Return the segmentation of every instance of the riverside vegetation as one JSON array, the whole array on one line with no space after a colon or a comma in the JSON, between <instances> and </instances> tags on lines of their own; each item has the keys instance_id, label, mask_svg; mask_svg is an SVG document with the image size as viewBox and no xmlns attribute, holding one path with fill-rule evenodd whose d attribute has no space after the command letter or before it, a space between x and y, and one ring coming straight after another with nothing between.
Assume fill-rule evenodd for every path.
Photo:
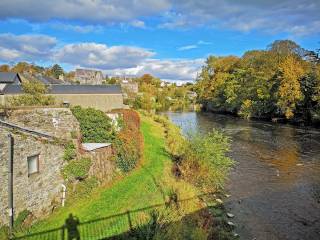
<instances>
[{"instance_id":1,"label":"riverside vegetation","mask_svg":"<svg viewBox=\"0 0 320 240\"><path fill-rule=\"evenodd\" d=\"M134 165L128 153L137 147L136 143L125 150L126 143L121 144L115 143L116 155L115 160L119 169L123 174L118 175L111 184L99 186L92 184L92 180L87 179L87 185L91 184L92 189L84 194L73 194L64 208L59 208L47 218L36 222L31 226L23 228L18 235L28 234L48 229L62 226L69 213L74 213L82 222L110 215L159 204L164 204L165 207L156 209L147 217L130 231L126 226L122 226L120 234L125 239L233 239L232 226L227 225L227 218L220 201L216 201L218 191L221 190L228 170L232 165L232 161L224 155L229 148L229 140L217 132L213 132L202 138L195 136L188 138L182 136L178 127L172 124L167 118L145 112L140 115L142 120L141 124L139 115L131 110L125 110L122 130L112 138L117 139L117 135L121 134L134 136L138 133L141 125L141 138L144 144L140 143L138 149L142 150L142 154L135 154L138 158ZM64 167L63 174L69 178L80 176L85 178L86 172L91 162L87 159L72 160ZM108 236L109 227L104 227L106 236ZM76 161L78 166L73 165Z\"/></svg>"},{"instance_id":2,"label":"riverside vegetation","mask_svg":"<svg viewBox=\"0 0 320 240\"><path fill-rule=\"evenodd\" d=\"M234 56L219 57L209 56L197 80L195 88L198 95L198 100L204 107L214 111L231 113L246 118L282 119L293 122L302 122L305 124L319 124L320 120L320 65L319 52L309 51L302 48L294 42L289 40L274 41L266 50L255 50L247 51L241 58Z\"/></svg>"}]
</instances>

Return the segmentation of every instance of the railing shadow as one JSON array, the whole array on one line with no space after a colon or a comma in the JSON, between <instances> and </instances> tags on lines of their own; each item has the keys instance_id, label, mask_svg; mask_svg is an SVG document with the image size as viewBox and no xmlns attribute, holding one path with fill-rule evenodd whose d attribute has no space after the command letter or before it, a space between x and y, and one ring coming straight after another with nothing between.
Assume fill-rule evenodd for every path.
<instances>
[{"instance_id":1,"label":"railing shadow","mask_svg":"<svg viewBox=\"0 0 320 240\"><path fill-rule=\"evenodd\" d=\"M148 222L153 211L156 211L164 213L169 213L172 209L172 207L165 203L157 204L138 209L130 210L117 214L82 222L75 216L74 217L71 213L63 226L56 228L40 232L27 234L23 236L19 236L12 238L15 240L21 239L28 240L54 240L77 239L75 240L84 239L88 240L105 239L119 239L119 236L127 236L126 234ZM211 195L213 193L205 193L207 194L202 194L189 198L178 200L178 204L187 204L188 202L200 199L205 196Z\"/></svg>"}]
</instances>

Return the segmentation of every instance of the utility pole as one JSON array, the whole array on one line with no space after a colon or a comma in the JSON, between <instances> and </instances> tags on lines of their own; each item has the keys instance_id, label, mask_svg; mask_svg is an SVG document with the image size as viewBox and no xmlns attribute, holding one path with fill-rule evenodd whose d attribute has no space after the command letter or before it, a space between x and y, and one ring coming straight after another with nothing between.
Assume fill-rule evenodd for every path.
<instances>
[{"instance_id":1,"label":"utility pole","mask_svg":"<svg viewBox=\"0 0 320 240\"><path fill-rule=\"evenodd\" d=\"M13 236L13 225L14 221L13 200L13 168L14 148L14 139L12 135L10 134L8 134L9 150L9 162L8 167L9 171L8 176L8 197L9 217L9 234L10 240Z\"/></svg>"}]
</instances>

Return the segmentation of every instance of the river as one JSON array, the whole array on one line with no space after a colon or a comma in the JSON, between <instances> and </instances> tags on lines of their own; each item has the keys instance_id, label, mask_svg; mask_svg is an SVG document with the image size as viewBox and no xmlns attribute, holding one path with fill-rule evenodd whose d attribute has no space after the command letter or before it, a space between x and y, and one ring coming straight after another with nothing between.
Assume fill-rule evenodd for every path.
<instances>
[{"instance_id":1,"label":"river","mask_svg":"<svg viewBox=\"0 0 320 240\"><path fill-rule=\"evenodd\" d=\"M165 113L171 120L182 128L185 133L191 131L209 132L212 128L221 130L232 139L230 155L236 163L231 172L225 189L231 196L225 200L227 210L235 215L233 220L237 227L235 231L240 235L240 239L249 240L253 239L260 240L283 240L287 239L294 240L320 240L320 130L300 128L288 125L257 121L249 121L230 116L208 113L186 112L188 113Z\"/></svg>"}]
</instances>

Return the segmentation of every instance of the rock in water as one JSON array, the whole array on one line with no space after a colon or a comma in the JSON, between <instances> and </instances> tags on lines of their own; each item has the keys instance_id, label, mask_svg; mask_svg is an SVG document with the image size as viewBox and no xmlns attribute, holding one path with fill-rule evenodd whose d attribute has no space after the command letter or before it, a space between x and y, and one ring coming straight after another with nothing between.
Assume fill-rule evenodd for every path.
<instances>
[{"instance_id":1,"label":"rock in water","mask_svg":"<svg viewBox=\"0 0 320 240\"><path fill-rule=\"evenodd\" d=\"M225 214L228 216L226 217L233 218L234 216L234 214L230 213Z\"/></svg>"},{"instance_id":2,"label":"rock in water","mask_svg":"<svg viewBox=\"0 0 320 240\"><path fill-rule=\"evenodd\" d=\"M233 222L229 221L226 223L230 226L235 226L235 224Z\"/></svg>"}]
</instances>

